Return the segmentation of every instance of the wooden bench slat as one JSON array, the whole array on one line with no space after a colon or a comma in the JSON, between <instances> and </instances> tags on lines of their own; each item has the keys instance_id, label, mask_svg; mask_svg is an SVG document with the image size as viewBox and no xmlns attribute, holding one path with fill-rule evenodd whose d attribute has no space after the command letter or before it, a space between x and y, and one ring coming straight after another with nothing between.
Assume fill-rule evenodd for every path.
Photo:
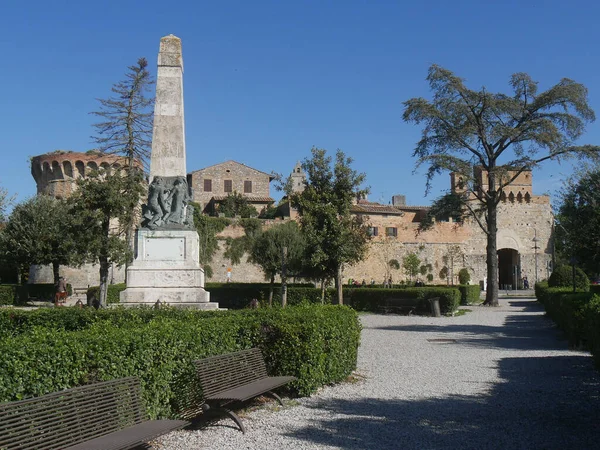
<instances>
[{"instance_id":1,"label":"wooden bench slat","mask_svg":"<svg viewBox=\"0 0 600 450\"><path fill-rule=\"evenodd\" d=\"M146 442L166 433L172 431L182 428L188 424L188 422L179 420L162 420L158 421L148 421L138 424L133 427L108 434L74 446L67 447L67 450L107 450L129 448L138 446L140 442Z\"/></svg>"},{"instance_id":2,"label":"wooden bench slat","mask_svg":"<svg viewBox=\"0 0 600 450\"><path fill-rule=\"evenodd\" d=\"M241 430L245 432L244 426L237 415L223 406L234 401L245 401L262 394L269 393L281 402L280 397L270 391L295 379L291 376L279 377L269 377L266 368L265 361L259 348L253 348L245 350L210 357L194 361L203 396L206 403L203 407L206 411L213 407L227 414L237 423Z\"/></svg>"},{"instance_id":3,"label":"wooden bench slat","mask_svg":"<svg viewBox=\"0 0 600 450\"><path fill-rule=\"evenodd\" d=\"M60 449L73 445L81 444L94 439L124 430L134 428L143 423L148 422L141 395L141 387L136 377L125 378L81 386L25 400L0 404L0 448L37 449ZM121 438L125 438L128 433L120 433Z\"/></svg>"},{"instance_id":4,"label":"wooden bench slat","mask_svg":"<svg viewBox=\"0 0 600 450\"><path fill-rule=\"evenodd\" d=\"M257 396L257 392L263 393L281 386L295 379L295 377L289 376L282 376L280 377L271 377L254 381L246 385L227 390L213 395L207 398L207 400L228 400L245 401Z\"/></svg>"}]
</instances>

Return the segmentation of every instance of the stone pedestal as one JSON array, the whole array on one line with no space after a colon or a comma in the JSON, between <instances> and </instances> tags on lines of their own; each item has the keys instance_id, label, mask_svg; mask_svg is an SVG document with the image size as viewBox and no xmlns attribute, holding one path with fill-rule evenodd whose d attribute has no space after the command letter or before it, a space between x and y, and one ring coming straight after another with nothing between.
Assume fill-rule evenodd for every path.
<instances>
[{"instance_id":1,"label":"stone pedestal","mask_svg":"<svg viewBox=\"0 0 600 450\"><path fill-rule=\"evenodd\" d=\"M187 230L153 230L139 229L136 234L135 261L127 268L127 289L120 294L120 301L122 306L152 306L158 301L171 306L201 309L218 309L218 303L209 303L209 293L204 290L204 272L199 263L199 239L197 231Z\"/></svg>"}]
</instances>

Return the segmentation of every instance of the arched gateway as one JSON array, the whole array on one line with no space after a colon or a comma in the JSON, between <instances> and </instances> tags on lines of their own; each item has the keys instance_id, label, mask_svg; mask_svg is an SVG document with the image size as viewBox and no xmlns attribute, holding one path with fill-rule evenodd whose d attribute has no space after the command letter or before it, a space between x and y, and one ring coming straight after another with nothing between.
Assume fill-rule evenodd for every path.
<instances>
[{"instance_id":1,"label":"arched gateway","mask_svg":"<svg viewBox=\"0 0 600 450\"><path fill-rule=\"evenodd\" d=\"M503 248L497 251L498 259L498 267L499 285L500 289L514 289L520 285L521 263L521 256L517 250L510 248Z\"/></svg>"}]
</instances>

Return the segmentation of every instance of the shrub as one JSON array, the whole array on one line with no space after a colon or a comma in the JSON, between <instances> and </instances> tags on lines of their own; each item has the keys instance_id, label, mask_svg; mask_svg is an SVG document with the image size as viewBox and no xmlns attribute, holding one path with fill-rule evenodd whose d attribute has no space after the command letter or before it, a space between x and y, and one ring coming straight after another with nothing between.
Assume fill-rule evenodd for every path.
<instances>
[{"instance_id":1,"label":"shrub","mask_svg":"<svg viewBox=\"0 0 600 450\"><path fill-rule=\"evenodd\" d=\"M573 287L573 271L572 266L562 265L555 268L548 280L548 287ZM580 268L576 268L575 275L575 284L577 289L585 291L589 291L589 280L586 274Z\"/></svg>"},{"instance_id":2,"label":"shrub","mask_svg":"<svg viewBox=\"0 0 600 450\"><path fill-rule=\"evenodd\" d=\"M461 298L460 305L468 305L472 304L479 303L480 299L480 294L481 290L479 285L459 285L458 288L461 294Z\"/></svg>"},{"instance_id":3,"label":"shrub","mask_svg":"<svg viewBox=\"0 0 600 450\"><path fill-rule=\"evenodd\" d=\"M256 299L260 300L264 303L268 298L269 292L269 283L206 283L205 288L210 294L210 298L211 302L218 302L220 307L230 309L242 309L247 307L252 299ZM311 284L293 283L295 284L288 284L288 305L298 304L302 302L302 292L309 296L306 300L310 303L320 303L320 292L316 301L314 291L309 290L314 286ZM281 288L279 283L274 286L274 291L273 304L280 303L281 296L280 293ZM295 294L295 288L300 288L301 292Z\"/></svg>"},{"instance_id":4,"label":"shrub","mask_svg":"<svg viewBox=\"0 0 600 450\"><path fill-rule=\"evenodd\" d=\"M108 285L107 292L107 304L114 304L120 302L120 293L126 289L126 283L119 283L117 284ZM100 288L99 286L88 287L87 294L87 304L91 306L93 303L94 299L98 299Z\"/></svg>"},{"instance_id":5,"label":"shrub","mask_svg":"<svg viewBox=\"0 0 600 450\"><path fill-rule=\"evenodd\" d=\"M596 284L592 284L588 287L590 287L590 292L600 295L600 285Z\"/></svg>"},{"instance_id":6,"label":"shrub","mask_svg":"<svg viewBox=\"0 0 600 450\"><path fill-rule=\"evenodd\" d=\"M0 339L0 402L22 399L92 382L135 375L140 378L149 415L153 418L178 416L194 402L189 396L195 379L192 360L246 348L259 347L263 352L269 373L273 375L293 375L298 378L289 387L297 395L309 395L322 385L343 381L355 369L360 335L360 325L356 312L345 306L311 306L237 311L208 312L167 308L159 310L148 308L124 310L120 308L98 311L91 309L62 308L49 310L42 314L33 314L38 319L48 319L45 325L33 326L36 320L25 319L20 325L27 323L27 330ZM12 320L8 314L0 314L6 320Z\"/></svg>"},{"instance_id":7,"label":"shrub","mask_svg":"<svg viewBox=\"0 0 600 450\"><path fill-rule=\"evenodd\" d=\"M460 303L461 295L457 289L444 287L422 287L418 288L382 289L375 288L371 289L355 288L344 288L344 303L359 311L371 311L375 312L379 311L388 298L422 299L425 300L436 297L440 297L440 309L443 314L451 314L457 309ZM423 302L422 306L418 310L423 313L430 313L428 302Z\"/></svg>"},{"instance_id":8,"label":"shrub","mask_svg":"<svg viewBox=\"0 0 600 450\"><path fill-rule=\"evenodd\" d=\"M471 279L468 269L464 268L463 268L461 269L460 269L458 274L459 282L462 285L468 285Z\"/></svg>"},{"instance_id":9,"label":"shrub","mask_svg":"<svg viewBox=\"0 0 600 450\"><path fill-rule=\"evenodd\" d=\"M18 285L0 285L0 305L15 305L18 301Z\"/></svg>"},{"instance_id":10,"label":"shrub","mask_svg":"<svg viewBox=\"0 0 600 450\"><path fill-rule=\"evenodd\" d=\"M573 293L572 288L564 287L553 288L548 286L545 282L535 284L535 289L537 300L543 304L547 314L567 336L570 345L576 347L585 346L587 341L586 322L586 308L595 294L584 292Z\"/></svg>"}]
</instances>

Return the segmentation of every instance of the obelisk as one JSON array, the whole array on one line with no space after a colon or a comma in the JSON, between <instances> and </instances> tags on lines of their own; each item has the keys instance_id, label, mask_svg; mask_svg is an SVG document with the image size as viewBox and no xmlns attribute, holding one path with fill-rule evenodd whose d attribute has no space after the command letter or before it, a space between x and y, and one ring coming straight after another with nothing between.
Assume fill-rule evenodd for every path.
<instances>
[{"instance_id":1,"label":"obelisk","mask_svg":"<svg viewBox=\"0 0 600 450\"><path fill-rule=\"evenodd\" d=\"M186 175L186 158L183 93L183 64L181 40L172 34L161 39L158 60L152 146L150 168L150 182L155 176L170 177Z\"/></svg>"},{"instance_id":2,"label":"obelisk","mask_svg":"<svg viewBox=\"0 0 600 450\"><path fill-rule=\"evenodd\" d=\"M193 223L193 214L189 203L190 195L187 183L183 97L183 65L181 40L172 35L161 38L158 64L148 200L142 213L141 227L136 232L135 259L127 270L127 289L120 294L121 305L128 306L167 304L173 306L203 309L217 309L219 304L209 302L209 293L204 290L204 272L199 263L199 237Z\"/></svg>"}]
</instances>

